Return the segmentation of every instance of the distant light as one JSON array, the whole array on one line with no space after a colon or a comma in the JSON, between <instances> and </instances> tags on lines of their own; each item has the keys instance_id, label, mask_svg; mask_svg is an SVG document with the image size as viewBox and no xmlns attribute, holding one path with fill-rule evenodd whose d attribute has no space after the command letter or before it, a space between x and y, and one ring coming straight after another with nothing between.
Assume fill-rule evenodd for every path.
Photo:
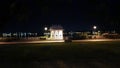
<instances>
[{"instance_id":1,"label":"distant light","mask_svg":"<svg viewBox=\"0 0 120 68\"><path fill-rule=\"evenodd\" d=\"M100 33L102 31L97 31Z\"/></svg>"},{"instance_id":2,"label":"distant light","mask_svg":"<svg viewBox=\"0 0 120 68\"><path fill-rule=\"evenodd\" d=\"M46 31L49 29L46 27L43 29Z\"/></svg>"},{"instance_id":3,"label":"distant light","mask_svg":"<svg viewBox=\"0 0 120 68\"><path fill-rule=\"evenodd\" d=\"M97 26L93 26L93 29L97 29Z\"/></svg>"}]
</instances>

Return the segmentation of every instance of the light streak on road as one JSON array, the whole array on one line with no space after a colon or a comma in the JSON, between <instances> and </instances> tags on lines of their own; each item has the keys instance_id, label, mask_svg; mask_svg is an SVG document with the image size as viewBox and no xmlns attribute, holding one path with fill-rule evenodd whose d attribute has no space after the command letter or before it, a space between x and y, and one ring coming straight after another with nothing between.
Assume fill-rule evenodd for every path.
<instances>
[{"instance_id":1,"label":"light streak on road","mask_svg":"<svg viewBox=\"0 0 120 68\"><path fill-rule=\"evenodd\" d=\"M18 42L0 42L0 44L17 44L30 43L54 43L59 42L57 43L62 42L64 42L64 40L49 40L47 41L30 41Z\"/></svg>"},{"instance_id":2,"label":"light streak on road","mask_svg":"<svg viewBox=\"0 0 120 68\"><path fill-rule=\"evenodd\" d=\"M72 42L96 42L99 41L97 42L102 41L120 41L120 39L89 39L87 40L72 40Z\"/></svg>"}]
</instances>

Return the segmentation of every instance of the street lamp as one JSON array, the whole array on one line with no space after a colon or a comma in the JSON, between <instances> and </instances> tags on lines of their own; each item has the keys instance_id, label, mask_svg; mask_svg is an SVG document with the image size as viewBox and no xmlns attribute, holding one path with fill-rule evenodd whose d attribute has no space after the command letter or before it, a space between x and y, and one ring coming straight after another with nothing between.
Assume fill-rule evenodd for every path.
<instances>
[{"instance_id":1,"label":"street lamp","mask_svg":"<svg viewBox=\"0 0 120 68\"><path fill-rule=\"evenodd\" d=\"M43 29L46 31L49 29L46 27Z\"/></svg>"},{"instance_id":2,"label":"street lamp","mask_svg":"<svg viewBox=\"0 0 120 68\"><path fill-rule=\"evenodd\" d=\"M93 29L96 30L97 28L97 26L93 26Z\"/></svg>"},{"instance_id":3,"label":"street lamp","mask_svg":"<svg viewBox=\"0 0 120 68\"><path fill-rule=\"evenodd\" d=\"M44 34L46 37L47 39L47 34L48 30L47 32L48 28L46 27L43 29L45 30Z\"/></svg>"},{"instance_id":4,"label":"street lamp","mask_svg":"<svg viewBox=\"0 0 120 68\"><path fill-rule=\"evenodd\" d=\"M97 26L93 26L93 34L96 35L96 32Z\"/></svg>"}]
</instances>

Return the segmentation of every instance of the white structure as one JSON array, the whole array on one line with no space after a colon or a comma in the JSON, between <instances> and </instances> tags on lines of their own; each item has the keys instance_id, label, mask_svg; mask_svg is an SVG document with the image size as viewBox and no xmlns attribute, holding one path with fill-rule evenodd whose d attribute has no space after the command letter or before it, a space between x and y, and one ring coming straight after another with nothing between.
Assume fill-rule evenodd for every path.
<instances>
[{"instance_id":1,"label":"white structure","mask_svg":"<svg viewBox=\"0 0 120 68\"><path fill-rule=\"evenodd\" d=\"M60 26L55 26L57 25L50 27L50 39L55 40L63 40L63 28Z\"/></svg>"}]
</instances>

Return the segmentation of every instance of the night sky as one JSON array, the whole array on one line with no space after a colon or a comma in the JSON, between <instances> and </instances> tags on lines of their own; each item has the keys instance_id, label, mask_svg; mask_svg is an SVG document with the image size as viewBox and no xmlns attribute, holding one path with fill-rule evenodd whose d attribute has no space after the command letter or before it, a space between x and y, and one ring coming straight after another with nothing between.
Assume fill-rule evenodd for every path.
<instances>
[{"instance_id":1,"label":"night sky","mask_svg":"<svg viewBox=\"0 0 120 68\"><path fill-rule=\"evenodd\" d=\"M17 0L11 1L7 0L4 0L0 1L0 32L42 32L45 26L50 27L48 26L55 25L60 25L64 27L65 31L87 31L92 30L92 26L94 25L98 26L98 30L115 30L120 31L120 5L119 1L115 0L92 0L94 1L88 0L77 0L79 1L73 0L42 0L44 1L38 0Z\"/></svg>"}]
</instances>

